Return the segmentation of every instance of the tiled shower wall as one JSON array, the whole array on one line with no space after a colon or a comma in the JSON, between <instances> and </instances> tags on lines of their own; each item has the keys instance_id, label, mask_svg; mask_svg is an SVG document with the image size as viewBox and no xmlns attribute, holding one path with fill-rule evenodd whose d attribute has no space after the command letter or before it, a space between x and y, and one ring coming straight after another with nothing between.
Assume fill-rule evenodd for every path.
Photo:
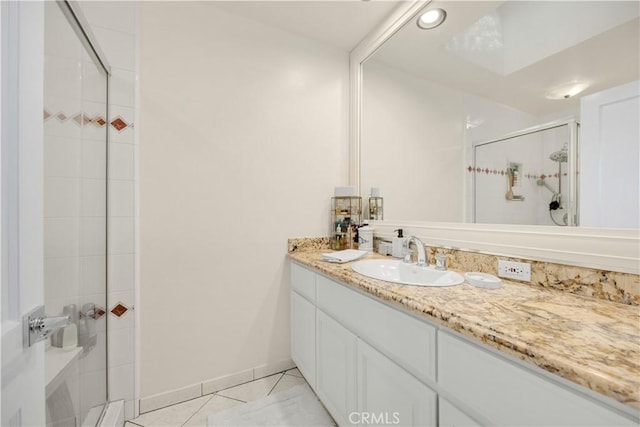
<instances>
[{"instance_id":1,"label":"tiled shower wall","mask_svg":"<svg viewBox=\"0 0 640 427\"><path fill-rule=\"evenodd\" d=\"M137 140L135 131L137 71L136 61L137 7L134 2L103 2L83 1L80 5L87 20L111 67L109 94L109 117L107 121L109 126L108 213L108 263L107 304L109 335L108 342L109 399L113 401L121 399L125 401L125 419L134 418L135 396L135 372L136 324L135 320L136 278L136 256L137 252L136 235Z\"/></svg>"}]
</instances>

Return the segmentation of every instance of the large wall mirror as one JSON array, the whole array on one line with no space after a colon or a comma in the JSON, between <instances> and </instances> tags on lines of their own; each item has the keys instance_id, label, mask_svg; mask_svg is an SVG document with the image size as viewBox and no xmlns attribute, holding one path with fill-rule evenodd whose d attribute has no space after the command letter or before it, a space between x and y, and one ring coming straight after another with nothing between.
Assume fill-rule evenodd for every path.
<instances>
[{"instance_id":1,"label":"large wall mirror","mask_svg":"<svg viewBox=\"0 0 640 427\"><path fill-rule=\"evenodd\" d=\"M372 187L377 188L384 200L384 220L467 223L624 228L639 228L640 55L640 7L637 1L434 1L414 7L410 16L360 63L359 186L365 201ZM418 20L425 11L443 10L445 20L434 28Z\"/></svg>"}]
</instances>

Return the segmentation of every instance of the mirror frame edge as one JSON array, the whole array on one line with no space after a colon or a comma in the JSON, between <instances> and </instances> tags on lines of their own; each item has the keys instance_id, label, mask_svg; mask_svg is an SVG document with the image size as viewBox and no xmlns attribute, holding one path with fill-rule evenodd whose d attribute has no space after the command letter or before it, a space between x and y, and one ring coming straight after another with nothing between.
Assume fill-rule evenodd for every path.
<instances>
[{"instance_id":1,"label":"mirror frame edge","mask_svg":"<svg viewBox=\"0 0 640 427\"><path fill-rule=\"evenodd\" d=\"M403 228L408 235L417 235L428 245L519 258L635 274L640 274L640 229L628 229L563 227L516 225L423 222L419 221L370 221L376 229L376 236L390 240L394 229ZM363 78L362 65L371 55L408 22L432 0L417 0L399 6L377 27L366 36L350 53L350 67L349 168L349 182L361 194L361 133L360 118L362 110L362 88Z\"/></svg>"}]
</instances>

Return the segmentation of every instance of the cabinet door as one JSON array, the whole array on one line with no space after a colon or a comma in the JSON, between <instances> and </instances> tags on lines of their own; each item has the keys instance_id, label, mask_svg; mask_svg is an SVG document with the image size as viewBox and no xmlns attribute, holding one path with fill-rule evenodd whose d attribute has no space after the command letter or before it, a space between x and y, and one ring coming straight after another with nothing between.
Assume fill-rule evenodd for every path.
<instances>
[{"instance_id":1,"label":"cabinet door","mask_svg":"<svg viewBox=\"0 0 640 427\"><path fill-rule=\"evenodd\" d=\"M315 388L315 329L316 325L315 314L316 307L295 292L291 292L291 357L300 371L312 388Z\"/></svg>"},{"instance_id":2,"label":"cabinet door","mask_svg":"<svg viewBox=\"0 0 640 427\"><path fill-rule=\"evenodd\" d=\"M341 325L317 308L316 313L316 393L339 426L354 424L350 421L350 415L356 411L356 337Z\"/></svg>"},{"instance_id":3,"label":"cabinet door","mask_svg":"<svg viewBox=\"0 0 640 427\"><path fill-rule=\"evenodd\" d=\"M358 418L361 425L436 426L436 393L362 340L358 340L358 356L357 360L358 370Z\"/></svg>"},{"instance_id":4,"label":"cabinet door","mask_svg":"<svg viewBox=\"0 0 640 427\"><path fill-rule=\"evenodd\" d=\"M445 399L439 397L439 427L465 427L469 426L474 427L480 427L480 425L463 412L457 408Z\"/></svg>"}]
</instances>

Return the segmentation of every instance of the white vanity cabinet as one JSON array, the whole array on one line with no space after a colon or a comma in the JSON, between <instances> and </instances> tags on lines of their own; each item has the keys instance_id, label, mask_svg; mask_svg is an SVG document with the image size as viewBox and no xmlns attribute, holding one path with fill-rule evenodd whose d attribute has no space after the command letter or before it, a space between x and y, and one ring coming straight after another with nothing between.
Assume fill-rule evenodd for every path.
<instances>
[{"instance_id":1,"label":"white vanity cabinet","mask_svg":"<svg viewBox=\"0 0 640 427\"><path fill-rule=\"evenodd\" d=\"M316 313L316 393L339 426L352 425L352 414L357 411L356 402L356 350L357 340L356 336L339 323L318 309Z\"/></svg>"},{"instance_id":2,"label":"white vanity cabinet","mask_svg":"<svg viewBox=\"0 0 640 427\"><path fill-rule=\"evenodd\" d=\"M637 413L581 387L483 345L462 337L450 330L395 308L371 296L292 263L292 344L292 357L320 399L339 425L468 426L494 425L513 426L619 426L638 425Z\"/></svg>"},{"instance_id":3,"label":"white vanity cabinet","mask_svg":"<svg viewBox=\"0 0 640 427\"><path fill-rule=\"evenodd\" d=\"M291 263L291 292L290 296L291 308L291 357L300 371L312 388L315 388L316 354L316 309L314 304L315 298L315 273Z\"/></svg>"},{"instance_id":4,"label":"white vanity cabinet","mask_svg":"<svg viewBox=\"0 0 640 427\"><path fill-rule=\"evenodd\" d=\"M464 404L468 409L491 425L504 426L623 426L637 424L601 404L594 399L575 391L577 387L561 384L502 356L443 330L438 330L438 386L441 391L453 396Z\"/></svg>"},{"instance_id":5,"label":"white vanity cabinet","mask_svg":"<svg viewBox=\"0 0 640 427\"><path fill-rule=\"evenodd\" d=\"M363 425L437 426L437 396L434 391L362 340L358 340L357 381L358 416Z\"/></svg>"}]
</instances>

